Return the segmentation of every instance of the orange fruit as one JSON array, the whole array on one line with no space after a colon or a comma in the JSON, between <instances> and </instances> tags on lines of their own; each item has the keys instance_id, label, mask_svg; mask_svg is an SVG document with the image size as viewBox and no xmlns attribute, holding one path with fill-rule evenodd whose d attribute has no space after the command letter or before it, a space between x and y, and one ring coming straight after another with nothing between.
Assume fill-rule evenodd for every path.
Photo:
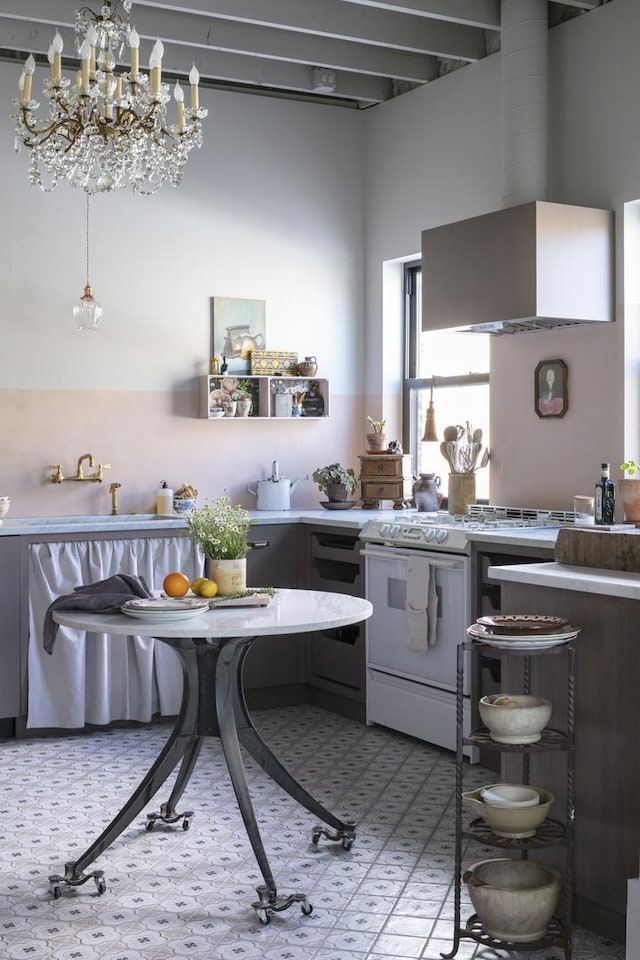
<instances>
[{"instance_id":1,"label":"orange fruit","mask_svg":"<svg viewBox=\"0 0 640 960\"><path fill-rule=\"evenodd\" d=\"M170 597L182 597L186 594L190 587L190 581L185 575L179 572L171 572L164 578L163 585L164 592Z\"/></svg>"}]
</instances>

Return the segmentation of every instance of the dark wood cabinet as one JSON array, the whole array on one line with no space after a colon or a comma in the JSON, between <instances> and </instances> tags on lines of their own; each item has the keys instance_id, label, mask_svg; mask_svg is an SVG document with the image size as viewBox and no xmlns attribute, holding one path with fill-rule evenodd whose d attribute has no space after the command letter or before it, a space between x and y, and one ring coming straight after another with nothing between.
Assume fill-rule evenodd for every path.
<instances>
[{"instance_id":1,"label":"dark wood cabinet","mask_svg":"<svg viewBox=\"0 0 640 960\"><path fill-rule=\"evenodd\" d=\"M638 874L638 851L640 847L640 818L637 811L640 792L640 759L637 748L640 725L637 703L640 686L640 661L637 648L637 625L640 602L636 600L508 582L502 584L506 612L535 612L565 617L581 631L576 641L575 797L575 922L610 938L624 943L627 881ZM532 678L537 693L550 697L554 705L553 726L564 722L563 675L554 665L554 658L537 658ZM561 804L565 789L561 772L552 758L541 756L532 761L531 779L546 784ZM506 672L503 683L509 684L511 676Z\"/></svg>"},{"instance_id":2,"label":"dark wood cabinet","mask_svg":"<svg viewBox=\"0 0 640 960\"><path fill-rule=\"evenodd\" d=\"M254 545L247 558L247 584L250 588L260 586L295 588L301 586L302 536L300 525L293 523L277 524L261 524L252 528L249 539ZM304 640L297 635L286 635L259 639L253 645L246 659L243 677L245 689L251 691L299 686L304 683L303 654ZM280 703L292 702L292 689L287 696L282 689ZM254 695L251 699L253 705L263 702L268 705L267 700L259 701Z\"/></svg>"}]
</instances>

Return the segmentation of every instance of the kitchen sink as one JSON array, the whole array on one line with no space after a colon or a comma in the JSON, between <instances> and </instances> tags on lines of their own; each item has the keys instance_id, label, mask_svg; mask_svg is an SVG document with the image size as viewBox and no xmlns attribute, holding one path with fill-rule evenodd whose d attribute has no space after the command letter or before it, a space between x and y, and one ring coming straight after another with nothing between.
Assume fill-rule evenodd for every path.
<instances>
[{"instance_id":1,"label":"kitchen sink","mask_svg":"<svg viewBox=\"0 0 640 960\"><path fill-rule=\"evenodd\" d=\"M57 527L71 528L76 527L84 527L88 528L117 526L128 527L145 526L154 523L182 521L180 517L163 517L156 514L119 514L117 515L72 515L74 516L12 518L10 522L12 527L36 527L40 528ZM6 521L5 525L9 525Z\"/></svg>"}]
</instances>

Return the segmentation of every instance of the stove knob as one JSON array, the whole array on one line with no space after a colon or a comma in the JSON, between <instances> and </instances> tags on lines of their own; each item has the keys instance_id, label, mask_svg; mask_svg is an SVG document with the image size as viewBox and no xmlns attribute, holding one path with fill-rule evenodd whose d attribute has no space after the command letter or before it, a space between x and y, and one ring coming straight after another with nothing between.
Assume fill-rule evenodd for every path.
<instances>
[{"instance_id":1,"label":"stove knob","mask_svg":"<svg viewBox=\"0 0 640 960\"><path fill-rule=\"evenodd\" d=\"M389 524L389 530L391 538L398 538L401 534L401 527L397 524Z\"/></svg>"},{"instance_id":2,"label":"stove knob","mask_svg":"<svg viewBox=\"0 0 640 960\"><path fill-rule=\"evenodd\" d=\"M447 539L448 535L448 531L444 528L438 528L436 531L436 538L435 538L438 543L442 543Z\"/></svg>"},{"instance_id":3,"label":"stove knob","mask_svg":"<svg viewBox=\"0 0 640 960\"><path fill-rule=\"evenodd\" d=\"M436 537L437 531L436 527L424 528L424 536L426 541L433 541Z\"/></svg>"},{"instance_id":4,"label":"stove knob","mask_svg":"<svg viewBox=\"0 0 640 960\"><path fill-rule=\"evenodd\" d=\"M380 533L383 537L388 535L390 526L388 523L381 523L379 529Z\"/></svg>"}]
</instances>

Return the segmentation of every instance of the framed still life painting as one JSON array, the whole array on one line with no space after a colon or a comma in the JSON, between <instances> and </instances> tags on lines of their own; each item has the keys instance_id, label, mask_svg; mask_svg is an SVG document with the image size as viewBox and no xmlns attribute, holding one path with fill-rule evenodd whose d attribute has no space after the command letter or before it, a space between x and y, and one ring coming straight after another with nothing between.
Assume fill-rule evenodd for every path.
<instances>
[{"instance_id":1,"label":"framed still life painting","mask_svg":"<svg viewBox=\"0 0 640 960\"><path fill-rule=\"evenodd\" d=\"M265 301L239 298L211 297L212 328L212 356L219 359L221 372L236 375L250 374L250 358L252 350L264 350L266 346L265 315Z\"/></svg>"}]
</instances>

